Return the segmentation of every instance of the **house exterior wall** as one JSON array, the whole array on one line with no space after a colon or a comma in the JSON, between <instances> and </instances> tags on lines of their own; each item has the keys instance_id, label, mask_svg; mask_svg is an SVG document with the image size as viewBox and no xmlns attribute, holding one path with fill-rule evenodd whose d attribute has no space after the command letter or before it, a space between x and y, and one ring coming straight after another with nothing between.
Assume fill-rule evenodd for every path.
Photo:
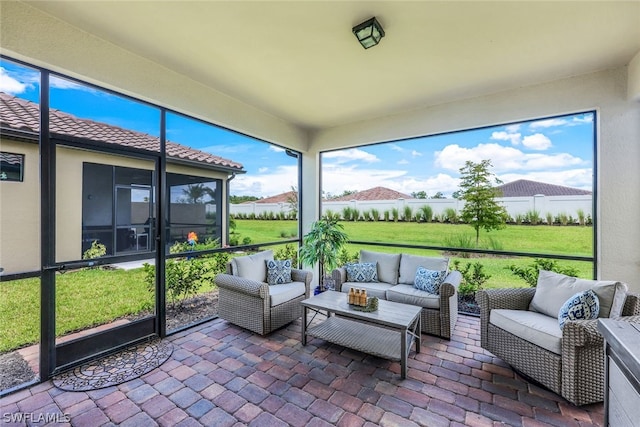
<instances>
[{"instance_id":1,"label":"house exterior wall","mask_svg":"<svg viewBox=\"0 0 640 427\"><path fill-rule=\"evenodd\" d=\"M25 154L24 182L0 182L0 203L2 207L0 218L0 266L4 269L2 273L9 274L40 270L40 197L39 152L37 144L10 140L3 137L0 141L0 150L15 153ZM83 164L86 162L149 170L154 170L154 162L73 148L58 146L56 153L56 262L64 262L82 259L82 202ZM224 188L228 176L224 173L182 165L168 164L167 172L201 176L220 179ZM224 215L225 203L219 203Z\"/></svg>"},{"instance_id":2,"label":"house exterior wall","mask_svg":"<svg viewBox=\"0 0 640 427\"><path fill-rule=\"evenodd\" d=\"M0 212L0 268L4 269L3 273L11 273L31 271L40 269L40 190L39 167L39 149L37 144L26 143L0 138L0 151L24 154L24 177L23 182L0 182L0 204L2 208Z\"/></svg>"}]
</instances>

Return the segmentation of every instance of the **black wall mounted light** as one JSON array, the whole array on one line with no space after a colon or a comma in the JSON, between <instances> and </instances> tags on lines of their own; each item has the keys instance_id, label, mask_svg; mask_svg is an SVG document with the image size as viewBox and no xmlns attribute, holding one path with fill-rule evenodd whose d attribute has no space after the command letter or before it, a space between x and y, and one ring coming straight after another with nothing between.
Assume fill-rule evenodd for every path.
<instances>
[{"instance_id":1,"label":"black wall mounted light","mask_svg":"<svg viewBox=\"0 0 640 427\"><path fill-rule=\"evenodd\" d=\"M376 45L380 42L381 38L385 36L385 33L379 22L374 17L370 19L354 27L353 27L352 31L362 46L367 49Z\"/></svg>"}]
</instances>

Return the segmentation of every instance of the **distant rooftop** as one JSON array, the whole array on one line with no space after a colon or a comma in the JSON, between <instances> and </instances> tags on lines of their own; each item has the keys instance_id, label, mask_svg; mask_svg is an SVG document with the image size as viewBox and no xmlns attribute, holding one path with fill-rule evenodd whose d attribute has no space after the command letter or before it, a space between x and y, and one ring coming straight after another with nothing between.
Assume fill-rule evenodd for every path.
<instances>
[{"instance_id":1,"label":"distant rooftop","mask_svg":"<svg viewBox=\"0 0 640 427\"><path fill-rule=\"evenodd\" d=\"M290 191L283 193L269 197L263 198L258 200L246 202L244 203L288 203L292 200L297 200L297 193L293 191Z\"/></svg>"},{"instance_id":2,"label":"distant rooftop","mask_svg":"<svg viewBox=\"0 0 640 427\"><path fill-rule=\"evenodd\" d=\"M502 191L504 197L530 197L536 195L557 196L589 195L593 193L586 190L534 181L521 179L496 187L498 189Z\"/></svg>"},{"instance_id":3,"label":"distant rooftop","mask_svg":"<svg viewBox=\"0 0 640 427\"><path fill-rule=\"evenodd\" d=\"M53 135L59 138L78 138L158 152L160 148L159 138L146 134L86 119L82 119L55 109L50 109L50 130ZM12 130L25 133L27 137L29 133L37 135L39 131L39 108L38 104L0 92L0 127L3 131ZM200 163L205 167L221 168L239 172L243 172L243 165L234 161L179 144L167 141L166 146L167 156L169 160L173 159Z\"/></svg>"},{"instance_id":4,"label":"distant rooftop","mask_svg":"<svg viewBox=\"0 0 640 427\"><path fill-rule=\"evenodd\" d=\"M401 198L406 199L413 199L413 197L409 195L384 187L377 186L373 188L361 191L345 196L340 197L333 199L329 199L332 201L345 201L356 200L361 201L384 200L392 200Z\"/></svg>"}]
</instances>

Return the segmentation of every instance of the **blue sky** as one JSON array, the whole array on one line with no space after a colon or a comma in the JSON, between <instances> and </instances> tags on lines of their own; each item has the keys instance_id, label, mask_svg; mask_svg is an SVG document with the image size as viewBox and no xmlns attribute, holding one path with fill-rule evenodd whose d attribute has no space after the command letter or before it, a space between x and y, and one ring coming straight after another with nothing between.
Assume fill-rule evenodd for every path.
<instances>
[{"instance_id":1,"label":"blue sky","mask_svg":"<svg viewBox=\"0 0 640 427\"><path fill-rule=\"evenodd\" d=\"M429 197L440 191L447 196L458 189L460 169L466 160L478 162L484 159L491 159L495 175L506 183L519 179L527 179L588 190L592 190L594 114L585 113L499 126L329 152L322 155L323 192L331 194L340 194L346 190L364 190L377 186L382 186L406 193L425 191ZM288 191L297 184L297 160L286 155L283 149L237 133L175 114L167 114L167 136L169 140L221 156L243 164L247 174L239 176L231 182L231 193L237 195L269 196ZM95 120L157 136L159 132L159 109L58 78L51 78L51 106L79 117ZM37 102L39 90L39 73L3 59L0 63L0 91Z\"/></svg>"}]
</instances>

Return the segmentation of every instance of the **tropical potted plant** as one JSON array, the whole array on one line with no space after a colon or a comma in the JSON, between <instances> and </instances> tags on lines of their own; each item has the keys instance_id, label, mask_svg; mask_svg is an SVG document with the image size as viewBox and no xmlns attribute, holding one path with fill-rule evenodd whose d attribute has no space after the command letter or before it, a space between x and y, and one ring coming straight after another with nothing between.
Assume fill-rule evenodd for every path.
<instances>
[{"instance_id":1,"label":"tropical potted plant","mask_svg":"<svg viewBox=\"0 0 640 427\"><path fill-rule=\"evenodd\" d=\"M312 224L310 231L303 238L303 243L300 249L300 261L306 265L313 266L318 262L321 281L320 279L320 290L324 290L326 281L331 279L326 274L327 271L331 271L337 267L340 252L343 246L348 240L347 234L343 231L344 227L334 218L330 218L325 216Z\"/></svg>"}]
</instances>

